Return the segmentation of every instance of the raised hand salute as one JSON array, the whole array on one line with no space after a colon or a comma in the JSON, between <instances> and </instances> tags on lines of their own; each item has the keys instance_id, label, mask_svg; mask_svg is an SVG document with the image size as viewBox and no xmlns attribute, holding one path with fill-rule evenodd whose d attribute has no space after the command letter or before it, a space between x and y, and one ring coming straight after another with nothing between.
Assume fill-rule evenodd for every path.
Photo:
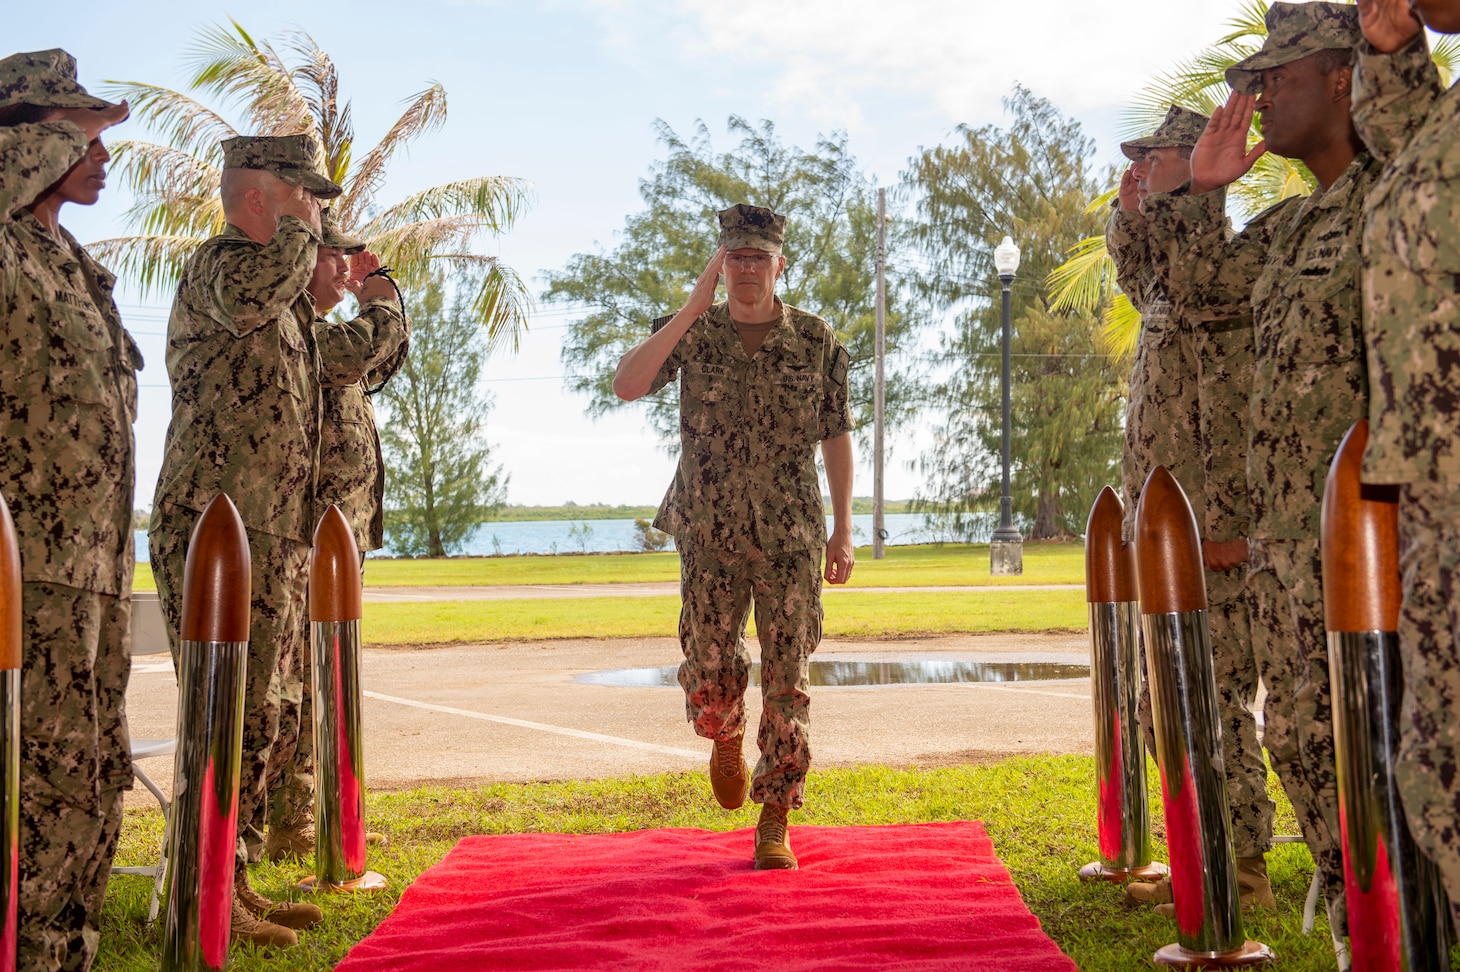
<instances>
[{"instance_id":1,"label":"raised hand salute","mask_svg":"<svg viewBox=\"0 0 1460 972\"><path fill-rule=\"evenodd\" d=\"M1422 24L1411 8L1408 0L1358 0L1360 23L1364 36L1379 53L1393 53L1411 42L1422 30Z\"/></svg>"},{"instance_id":2,"label":"raised hand salute","mask_svg":"<svg viewBox=\"0 0 1460 972\"><path fill-rule=\"evenodd\" d=\"M1231 184L1246 174L1266 151L1266 140L1261 140L1248 150L1247 141L1257 97L1233 91L1224 105L1215 109L1207 126L1192 152L1190 192L1195 195L1211 191Z\"/></svg>"}]
</instances>

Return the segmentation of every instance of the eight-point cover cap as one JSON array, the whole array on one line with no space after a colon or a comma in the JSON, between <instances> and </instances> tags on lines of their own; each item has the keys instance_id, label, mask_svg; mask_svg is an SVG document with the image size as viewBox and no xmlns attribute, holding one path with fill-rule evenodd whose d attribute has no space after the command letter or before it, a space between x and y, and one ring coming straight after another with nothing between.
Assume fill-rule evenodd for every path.
<instances>
[{"instance_id":1,"label":"eight-point cover cap","mask_svg":"<svg viewBox=\"0 0 1460 972\"><path fill-rule=\"evenodd\" d=\"M342 230L331 209L325 207L321 212L321 239L319 246L344 250L348 254L354 254L366 249L365 241L355 236L346 233Z\"/></svg>"},{"instance_id":2,"label":"eight-point cover cap","mask_svg":"<svg viewBox=\"0 0 1460 972\"><path fill-rule=\"evenodd\" d=\"M718 213L721 230L720 243L728 251L740 249L756 249L779 255L782 251L787 218L766 208L742 203Z\"/></svg>"},{"instance_id":3,"label":"eight-point cover cap","mask_svg":"<svg viewBox=\"0 0 1460 972\"><path fill-rule=\"evenodd\" d=\"M112 103L90 95L77 81L77 66L75 58L60 48L42 51L14 54L0 61L0 107L23 104L55 108L103 109L113 107Z\"/></svg>"},{"instance_id":4,"label":"eight-point cover cap","mask_svg":"<svg viewBox=\"0 0 1460 972\"><path fill-rule=\"evenodd\" d=\"M1121 149L1125 156L1133 161L1139 161L1145 152L1152 149L1172 147L1194 147L1204 131L1210 118L1195 111L1173 104L1162 122L1151 135L1121 143Z\"/></svg>"},{"instance_id":5,"label":"eight-point cover cap","mask_svg":"<svg viewBox=\"0 0 1460 972\"><path fill-rule=\"evenodd\" d=\"M1324 50L1344 50L1354 48L1362 38L1358 10L1355 5L1326 2L1283 2L1279 0L1269 8L1265 18L1268 34L1260 51L1226 69L1225 76L1228 84L1241 94L1256 95L1260 90L1260 72L1296 61Z\"/></svg>"},{"instance_id":6,"label":"eight-point cover cap","mask_svg":"<svg viewBox=\"0 0 1460 972\"><path fill-rule=\"evenodd\" d=\"M287 183L305 188L322 200L334 198L343 193L343 188L327 178L317 167L318 150L315 141L307 135L269 136L239 136L222 141L225 169L251 169L271 172Z\"/></svg>"}]
</instances>

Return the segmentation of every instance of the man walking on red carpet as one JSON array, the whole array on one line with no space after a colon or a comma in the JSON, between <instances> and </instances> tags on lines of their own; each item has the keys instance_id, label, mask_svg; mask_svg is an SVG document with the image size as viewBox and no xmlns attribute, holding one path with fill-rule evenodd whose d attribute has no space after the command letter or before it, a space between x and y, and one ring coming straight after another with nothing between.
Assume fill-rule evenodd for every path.
<instances>
[{"instance_id":1,"label":"man walking on red carpet","mask_svg":"<svg viewBox=\"0 0 1460 972\"><path fill-rule=\"evenodd\" d=\"M624 401L634 401L680 378L681 451L677 471L653 525L673 535L681 558L682 607L679 630L685 660L678 671L689 718L698 734L714 741L709 773L715 797L727 810L741 807L747 795L762 805L753 858L758 869L797 868L788 838L787 812L802 805L809 762L809 659L822 635L821 580L845 584L854 564L851 524L853 457L847 379L849 357L826 320L782 303L774 289L787 263L781 252L787 218L762 207L740 204L719 213L720 244L679 312L655 322L651 336L622 356L614 380L614 391ZM757 739L761 753L753 778L742 754L750 660L743 633L752 598L761 653L762 714ZM834 527L828 540L815 459L819 442L833 505ZM721 273L725 276L728 301L713 303Z\"/></svg>"}]
</instances>

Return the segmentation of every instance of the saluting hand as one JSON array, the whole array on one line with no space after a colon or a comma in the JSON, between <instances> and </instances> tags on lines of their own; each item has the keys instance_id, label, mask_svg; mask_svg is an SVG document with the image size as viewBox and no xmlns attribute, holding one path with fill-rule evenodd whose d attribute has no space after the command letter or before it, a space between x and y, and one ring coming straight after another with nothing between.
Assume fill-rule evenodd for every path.
<instances>
[{"instance_id":1,"label":"saluting hand","mask_svg":"<svg viewBox=\"0 0 1460 972\"><path fill-rule=\"evenodd\" d=\"M1141 201L1134 172L1134 163L1125 170L1122 176L1119 188L1119 202L1122 209L1133 212L1139 210Z\"/></svg>"},{"instance_id":2,"label":"saluting hand","mask_svg":"<svg viewBox=\"0 0 1460 972\"><path fill-rule=\"evenodd\" d=\"M1196 195L1229 185L1245 175L1266 151L1265 140L1258 141L1251 149L1247 149L1247 139L1253 116L1256 97L1233 91L1225 105L1215 109L1203 134L1195 146L1191 159L1192 176L1189 193Z\"/></svg>"},{"instance_id":3,"label":"saluting hand","mask_svg":"<svg viewBox=\"0 0 1460 972\"><path fill-rule=\"evenodd\" d=\"M1387 54L1397 51L1412 41L1422 31L1422 24L1414 14L1407 0L1357 0L1361 28L1366 38L1377 51Z\"/></svg>"},{"instance_id":4,"label":"saluting hand","mask_svg":"<svg viewBox=\"0 0 1460 972\"><path fill-rule=\"evenodd\" d=\"M276 218L288 215L292 215L309 224L318 232L321 230L320 215L321 201L310 191L300 186L291 185L289 194L276 206Z\"/></svg>"},{"instance_id":5,"label":"saluting hand","mask_svg":"<svg viewBox=\"0 0 1460 972\"><path fill-rule=\"evenodd\" d=\"M691 313L694 318L709 310L713 304L724 265L725 247L722 245L717 248L699 277L683 309Z\"/></svg>"},{"instance_id":6,"label":"saluting hand","mask_svg":"<svg viewBox=\"0 0 1460 972\"><path fill-rule=\"evenodd\" d=\"M361 304L380 298L395 300L397 296L394 286L382 276L369 277L369 275L380 268L381 262L377 255L367 249L350 256L350 274L345 286Z\"/></svg>"},{"instance_id":7,"label":"saluting hand","mask_svg":"<svg viewBox=\"0 0 1460 972\"><path fill-rule=\"evenodd\" d=\"M89 142L97 139L103 131L126 120L130 113L129 104L125 100L118 104L103 109L71 108L56 109L49 118L53 121L67 121L81 128Z\"/></svg>"}]
</instances>

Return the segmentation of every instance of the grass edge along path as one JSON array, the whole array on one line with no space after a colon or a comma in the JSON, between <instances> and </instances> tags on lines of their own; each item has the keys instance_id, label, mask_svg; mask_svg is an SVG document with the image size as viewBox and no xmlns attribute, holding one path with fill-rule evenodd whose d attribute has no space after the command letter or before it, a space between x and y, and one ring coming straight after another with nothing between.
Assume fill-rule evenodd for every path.
<instances>
[{"instance_id":1,"label":"grass edge along path","mask_svg":"<svg viewBox=\"0 0 1460 972\"><path fill-rule=\"evenodd\" d=\"M1093 766L1089 756L1022 756L990 763L923 770L901 770L878 766L812 771L805 808L792 814L793 835L796 824L847 825L982 820L1029 907L1055 942L1086 972L1112 972L1148 967L1154 950L1175 940L1175 925L1145 909L1126 908L1118 885L1080 883L1077 868L1096 858ZM370 866L390 879L390 888L377 894L316 897L327 917L321 928L301 933L299 947L274 953L234 948L228 966L237 972L325 972L390 913L405 888L465 835L521 832L613 832L655 827L696 827L720 831L754 826L754 806L727 813L713 804L703 772L581 782L487 785L473 789L427 788L369 795L369 826L390 836L388 847L371 849ZM1301 910L1313 866L1305 846L1280 844L1267 858L1279 911L1245 917L1247 936L1272 945L1285 972L1317 972L1335 965L1324 916L1309 938L1301 934ZM99 972L140 972L157 968L161 926L144 923L150 879L114 876L104 908ZM159 812L128 812L123 828L118 864L145 863L154 858L163 829ZM254 871L254 885L271 896L295 896L293 884L310 871L306 865L259 865ZM1166 860L1155 770L1149 766L1156 859ZM1279 806L1278 833L1295 833L1293 814L1273 776L1269 791Z\"/></svg>"},{"instance_id":2,"label":"grass edge along path","mask_svg":"<svg viewBox=\"0 0 1460 972\"><path fill-rule=\"evenodd\" d=\"M679 596L619 598L517 599L367 604L361 627L363 644L370 647L469 644L573 638L607 638L676 636L680 607ZM1087 629L1088 613L1083 590L1003 591L916 593L881 593L837 592L824 599L823 636L835 638L905 638L934 634L1016 632L1077 632Z\"/></svg>"},{"instance_id":3,"label":"grass edge along path","mask_svg":"<svg viewBox=\"0 0 1460 972\"><path fill-rule=\"evenodd\" d=\"M429 559L369 559L365 568L365 584L371 587L551 585L561 584L674 582L679 579L678 554L666 553L567 554L548 556L460 557ZM1011 577L990 576L988 544L936 544L887 547L885 560L873 561L871 547L858 548L851 586L917 587L922 586L989 586L1084 583L1084 549L1080 542L1029 542L1024 545L1024 575ZM139 591L156 590L149 564L138 563L132 589Z\"/></svg>"}]
</instances>

